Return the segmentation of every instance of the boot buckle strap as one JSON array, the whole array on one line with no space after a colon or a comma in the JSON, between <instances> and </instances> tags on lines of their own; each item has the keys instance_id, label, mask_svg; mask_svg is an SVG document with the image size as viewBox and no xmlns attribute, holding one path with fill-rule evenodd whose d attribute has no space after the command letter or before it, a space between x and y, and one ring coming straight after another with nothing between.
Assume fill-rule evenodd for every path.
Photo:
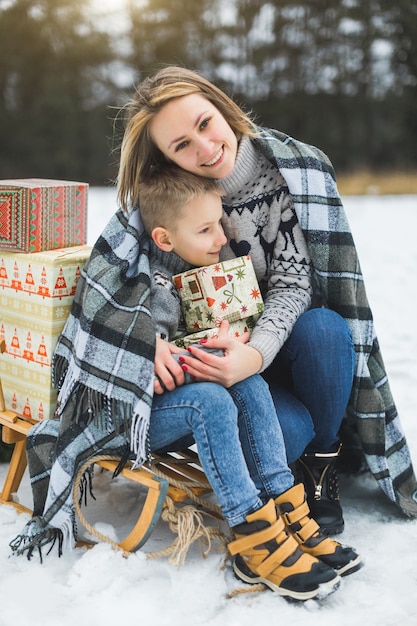
<instances>
[{"instance_id":1,"label":"boot buckle strap","mask_svg":"<svg viewBox=\"0 0 417 626\"><path fill-rule=\"evenodd\" d=\"M304 543L312 537L320 528L316 521L312 518L310 518L307 523L299 529L295 531L290 530L292 535L297 539L300 544Z\"/></svg>"},{"instance_id":2,"label":"boot buckle strap","mask_svg":"<svg viewBox=\"0 0 417 626\"><path fill-rule=\"evenodd\" d=\"M273 552L262 561L256 568L257 573L264 578L266 577L279 566L289 557L294 554L297 547L297 544L295 538L291 536L287 536L286 540Z\"/></svg>"},{"instance_id":3,"label":"boot buckle strap","mask_svg":"<svg viewBox=\"0 0 417 626\"><path fill-rule=\"evenodd\" d=\"M234 555L243 551L251 549L263 544L273 539L276 539L279 534L284 531L284 525L282 520L278 519L265 529L246 535L240 535L233 541L228 544L228 549L231 555Z\"/></svg>"},{"instance_id":4,"label":"boot buckle strap","mask_svg":"<svg viewBox=\"0 0 417 626\"><path fill-rule=\"evenodd\" d=\"M291 511L282 512L284 511L279 510L279 512L284 519L285 525L290 526L298 522L304 518L309 516L310 512L308 505L306 501L305 501L297 507Z\"/></svg>"}]
</instances>

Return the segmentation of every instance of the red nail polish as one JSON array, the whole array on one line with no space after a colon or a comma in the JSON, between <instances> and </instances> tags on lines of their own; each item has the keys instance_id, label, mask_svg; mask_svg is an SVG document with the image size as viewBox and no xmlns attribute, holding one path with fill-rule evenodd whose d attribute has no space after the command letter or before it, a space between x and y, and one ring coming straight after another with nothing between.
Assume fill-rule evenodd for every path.
<instances>
[{"instance_id":1,"label":"red nail polish","mask_svg":"<svg viewBox=\"0 0 417 626\"><path fill-rule=\"evenodd\" d=\"M187 349L190 353L191 352L191 348L189 347L187 347Z\"/></svg>"},{"instance_id":2,"label":"red nail polish","mask_svg":"<svg viewBox=\"0 0 417 626\"><path fill-rule=\"evenodd\" d=\"M180 367L182 367L182 370L186 372L187 370L188 372L188 367L184 364Z\"/></svg>"},{"instance_id":3,"label":"red nail polish","mask_svg":"<svg viewBox=\"0 0 417 626\"><path fill-rule=\"evenodd\" d=\"M179 360L182 364L184 361L184 357L180 356L179 359Z\"/></svg>"},{"instance_id":4,"label":"red nail polish","mask_svg":"<svg viewBox=\"0 0 417 626\"><path fill-rule=\"evenodd\" d=\"M200 340L200 343L203 344L207 343L207 339L204 339L204 338Z\"/></svg>"}]
</instances>

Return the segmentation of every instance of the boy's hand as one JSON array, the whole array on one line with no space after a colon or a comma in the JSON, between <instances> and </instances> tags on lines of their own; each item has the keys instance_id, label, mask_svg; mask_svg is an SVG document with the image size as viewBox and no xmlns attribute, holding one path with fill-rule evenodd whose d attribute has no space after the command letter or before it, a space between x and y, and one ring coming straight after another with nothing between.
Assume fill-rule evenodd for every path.
<instances>
[{"instance_id":1,"label":"boy's hand","mask_svg":"<svg viewBox=\"0 0 417 626\"><path fill-rule=\"evenodd\" d=\"M173 390L175 387L183 385L185 381L185 376L180 364L172 357L172 354L182 352L183 350L172 344L158 337L156 339L156 346L154 366L154 373L155 377L154 384L154 389L155 393L160 394L167 390Z\"/></svg>"}]
</instances>

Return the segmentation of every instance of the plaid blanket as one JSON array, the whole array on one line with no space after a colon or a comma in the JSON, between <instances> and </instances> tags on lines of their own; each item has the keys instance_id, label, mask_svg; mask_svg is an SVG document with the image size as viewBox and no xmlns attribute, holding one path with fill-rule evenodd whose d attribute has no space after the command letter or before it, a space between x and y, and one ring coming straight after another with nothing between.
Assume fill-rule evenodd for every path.
<instances>
[{"instance_id":1,"label":"plaid blanket","mask_svg":"<svg viewBox=\"0 0 417 626\"><path fill-rule=\"evenodd\" d=\"M280 171L287 184L294 203L296 213L308 245L314 271L313 277L315 304L335 310L344 317L349 325L356 351L356 369L352 391L346 417L355 423L368 466L384 492L408 515L417 516L417 484L407 444L392 395L375 331L358 257L347 219L337 189L333 168L326 155L318 149L293 139L281 132L259 128L259 136L255 140L255 145Z\"/></svg>"},{"instance_id":2,"label":"plaid blanket","mask_svg":"<svg viewBox=\"0 0 417 626\"><path fill-rule=\"evenodd\" d=\"M55 350L53 362L53 379L59 390L57 414L62 415L66 409L73 411L68 401L73 394L77 395L77 412L72 418L76 421L87 412L97 421L108 422L108 430L115 430L123 421L123 430L130 431L130 446L136 457L135 465L140 465L148 458L147 437L153 394L153 384L155 344L155 333L150 313L150 291L149 240L143 229L138 208L127 218L121 209L114 215L95 245L89 259L82 272L70 314ZM106 423L101 423L100 427L105 429Z\"/></svg>"},{"instance_id":3,"label":"plaid blanket","mask_svg":"<svg viewBox=\"0 0 417 626\"><path fill-rule=\"evenodd\" d=\"M279 169L287 183L302 228L308 244L314 270L314 286L316 303L336 311L346 319L351 331L356 350L356 373L346 417L355 421L367 463L384 492L408 515L417 515L417 485L408 448L393 399L375 331L359 262L347 219L337 189L333 168L327 157L318 149L293 139L277 131L259 129L259 135L254 141L259 150ZM137 456L136 463L140 464L146 458L146 438L153 392L153 365L155 334L149 312L149 276L148 243L136 208L128 218L119 210L112 219L95 246L81 277L71 313L55 352L54 374L60 390L58 412L63 413L70 394L77 393L80 414L88 409L93 415L108 419L112 429L115 421L122 419L131 425L130 444Z\"/></svg>"}]
</instances>

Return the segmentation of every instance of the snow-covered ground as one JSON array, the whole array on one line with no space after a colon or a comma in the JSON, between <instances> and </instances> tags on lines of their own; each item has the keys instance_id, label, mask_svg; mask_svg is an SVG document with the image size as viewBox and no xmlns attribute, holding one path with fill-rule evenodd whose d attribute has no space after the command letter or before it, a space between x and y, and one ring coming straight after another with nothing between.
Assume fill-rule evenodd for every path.
<instances>
[{"instance_id":1,"label":"snow-covered ground","mask_svg":"<svg viewBox=\"0 0 417 626\"><path fill-rule=\"evenodd\" d=\"M179 626L252 626L256 623L319 626L395 626L417 625L415 602L417 587L417 521L405 519L380 491L372 477L341 478L341 495L344 507L346 529L340 540L356 547L366 565L357 573L344 579L341 588L321 603L313 601L297 605L288 603L271 592L240 595L228 600L228 593L242 585L234 579L228 564L223 570L223 556L213 550L205 560L197 547L191 549L184 566L178 569L165 558L148 560L144 553L165 547L173 540L165 523L160 522L144 549L126 558L106 544L99 544L91 550L77 549L59 559L54 551L41 565L37 559L10 558L9 542L21 529L28 517L7 506L0 506L0 551L1 583L0 626L57 626L111 626L128 623ZM417 196L367 197L345 197L345 204L360 256L381 347L396 402L414 461L417 463L417 421L415 417L417 377L417 335L415 328L417 247L414 240L417 227ZM107 535L116 538L134 512L137 488L131 483L119 478L111 483L105 475L98 475L94 492L99 501L90 508L97 521L97 528ZM89 243L93 243L116 207L114 190L94 189L90 191L89 222ZM23 505L31 506L30 489L26 475L18 496ZM0 465L0 484L4 480L6 465Z\"/></svg>"}]
</instances>

